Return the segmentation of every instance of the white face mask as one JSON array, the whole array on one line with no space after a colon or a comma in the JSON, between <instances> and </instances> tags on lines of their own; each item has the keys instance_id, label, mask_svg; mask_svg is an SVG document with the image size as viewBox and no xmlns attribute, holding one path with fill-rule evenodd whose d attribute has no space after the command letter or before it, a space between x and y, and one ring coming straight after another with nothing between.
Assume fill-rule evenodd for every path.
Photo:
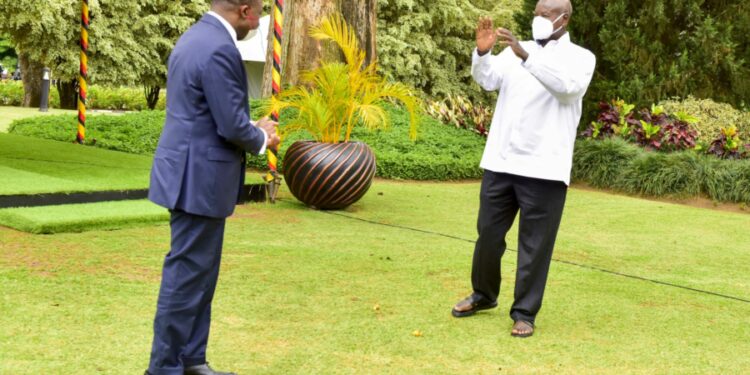
<instances>
[{"instance_id":1,"label":"white face mask","mask_svg":"<svg viewBox=\"0 0 750 375\"><path fill-rule=\"evenodd\" d=\"M558 29L553 30L555 21L556 22L566 14L564 13L557 18L553 21L551 21L546 18L539 16L534 17L533 21L532 26L533 39L539 41L548 39L562 28L562 24Z\"/></svg>"},{"instance_id":2,"label":"white face mask","mask_svg":"<svg viewBox=\"0 0 750 375\"><path fill-rule=\"evenodd\" d=\"M244 38L239 41L248 41L250 40L257 34L258 30L259 29L253 29L255 30L250 30Z\"/></svg>"}]
</instances>

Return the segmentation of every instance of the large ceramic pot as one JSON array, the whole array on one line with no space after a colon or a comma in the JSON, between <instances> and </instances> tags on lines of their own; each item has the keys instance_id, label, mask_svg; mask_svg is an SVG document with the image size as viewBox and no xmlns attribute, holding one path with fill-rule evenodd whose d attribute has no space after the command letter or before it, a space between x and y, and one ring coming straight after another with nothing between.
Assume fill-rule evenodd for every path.
<instances>
[{"instance_id":1,"label":"large ceramic pot","mask_svg":"<svg viewBox=\"0 0 750 375\"><path fill-rule=\"evenodd\" d=\"M293 195L299 200L312 207L325 210L342 209L356 202L365 195L371 185L376 169L375 157L371 150L366 144L359 142L351 142L335 144L306 141L298 141L291 145L285 154L283 168L286 183Z\"/></svg>"}]
</instances>

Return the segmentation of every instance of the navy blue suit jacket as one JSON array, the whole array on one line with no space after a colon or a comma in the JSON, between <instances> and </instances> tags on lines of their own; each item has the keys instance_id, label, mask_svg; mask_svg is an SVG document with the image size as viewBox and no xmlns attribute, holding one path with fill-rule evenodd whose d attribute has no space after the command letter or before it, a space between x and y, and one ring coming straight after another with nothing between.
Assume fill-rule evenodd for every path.
<instances>
[{"instance_id":1,"label":"navy blue suit jacket","mask_svg":"<svg viewBox=\"0 0 750 375\"><path fill-rule=\"evenodd\" d=\"M172 210L180 210L192 214L224 219L232 214L237 203L240 188L244 181L244 165L245 151L256 154L263 148L265 137L261 130L250 124L248 91L246 74L240 53L230 35L218 19L210 15L204 15L202 19L181 36L169 58L167 88L167 114L164 128L155 154L150 180L149 199L155 203Z\"/></svg>"}]
</instances>

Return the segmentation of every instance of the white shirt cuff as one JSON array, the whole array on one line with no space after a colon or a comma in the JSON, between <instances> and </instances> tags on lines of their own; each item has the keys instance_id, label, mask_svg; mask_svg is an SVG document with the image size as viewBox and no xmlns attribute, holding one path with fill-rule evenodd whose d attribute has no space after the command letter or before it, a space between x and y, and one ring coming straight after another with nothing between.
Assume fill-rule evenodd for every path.
<instances>
[{"instance_id":1,"label":"white shirt cuff","mask_svg":"<svg viewBox=\"0 0 750 375\"><path fill-rule=\"evenodd\" d=\"M488 59L492 56L493 56L492 51L492 50L489 51L485 54L481 56L479 54L478 48L475 48L473 53L475 61L480 62L482 62Z\"/></svg>"},{"instance_id":2,"label":"white shirt cuff","mask_svg":"<svg viewBox=\"0 0 750 375\"><path fill-rule=\"evenodd\" d=\"M262 128L258 128L262 133L264 136L264 138L262 146L260 150L257 155L259 156L265 154L268 140L268 136L266 132ZM254 124L250 123L254 126L256 125Z\"/></svg>"}]
</instances>

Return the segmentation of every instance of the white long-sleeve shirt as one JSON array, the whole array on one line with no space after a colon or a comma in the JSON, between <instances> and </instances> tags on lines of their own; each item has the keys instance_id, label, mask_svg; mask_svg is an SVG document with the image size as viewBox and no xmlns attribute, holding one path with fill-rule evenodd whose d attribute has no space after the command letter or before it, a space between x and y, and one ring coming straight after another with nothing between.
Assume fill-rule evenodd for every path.
<instances>
[{"instance_id":1,"label":"white long-sleeve shirt","mask_svg":"<svg viewBox=\"0 0 750 375\"><path fill-rule=\"evenodd\" d=\"M592 78L596 62L595 56L589 51L572 43L567 33L556 41L551 41L544 47L533 41L521 42L522 47L530 54L525 63L508 47L498 55L487 54L480 57L475 49L473 56L472 74L477 83L487 91L499 91L499 97L481 163L483 169L501 173L505 173L546 180L561 181L569 185L576 134L582 111L582 99Z\"/></svg>"}]
</instances>

